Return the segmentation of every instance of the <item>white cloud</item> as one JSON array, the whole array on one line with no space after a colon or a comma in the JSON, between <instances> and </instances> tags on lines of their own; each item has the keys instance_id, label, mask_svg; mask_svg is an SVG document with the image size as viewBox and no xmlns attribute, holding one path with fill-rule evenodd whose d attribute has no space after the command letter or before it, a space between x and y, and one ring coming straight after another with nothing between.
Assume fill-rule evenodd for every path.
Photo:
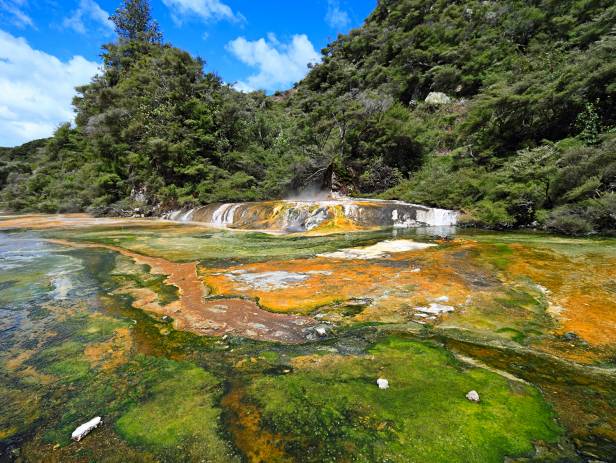
<instances>
[{"instance_id":1,"label":"white cloud","mask_svg":"<svg viewBox=\"0 0 616 463\"><path fill-rule=\"evenodd\" d=\"M34 24L32 20L24 11L24 7L26 7L26 0L0 0L0 17L8 16L8 20L14 25L21 28L28 26L34 27Z\"/></svg>"},{"instance_id":2,"label":"white cloud","mask_svg":"<svg viewBox=\"0 0 616 463\"><path fill-rule=\"evenodd\" d=\"M87 34L86 25L83 23L85 18L102 26L103 32L109 34L114 31L114 24L109 18L110 15L104 10L93 0L80 0L79 7L74 11L72 15L64 19L63 23L64 27L72 29L79 33L83 34Z\"/></svg>"},{"instance_id":3,"label":"white cloud","mask_svg":"<svg viewBox=\"0 0 616 463\"><path fill-rule=\"evenodd\" d=\"M89 61L80 56L74 56L67 61L62 61L50 54L31 48L25 39L16 37L0 29L0 146L14 146L33 139L50 136L59 124L73 120L71 101L75 93L74 87L89 82L92 76L97 74L99 63Z\"/></svg>"},{"instance_id":4,"label":"white cloud","mask_svg":"<svg viewBox=\"0 0 616 463\"><path fill-rule=\"evenodd\" d=\"M321 58L306 35L294 35L288 44L282 43L272 34L268 34L267 39L261 38L255 41L249 41L242 37L237 38L227 44L227 50L246 65L256 68L258 72L250 76L246 80L235 83L235 87L242 91L251 91L259 89L270 91L281 89L289 86L303 78L307 72L307 64L312 63L317 63Z\"/></svg>"},{"instance_id":5,"label":"white cloud","mask_svg":"<svg viewBox=\"0 0 616 463\"><path fill-rule=\"evenodd\" d=\"M348 13L340 8L339 0L328 0L328 7L327 12L325 18L326 23L332 28L337 29L342 29L349 25L351 21Z\"/></svg>"},{"instance_id":6,"label":"white cloud","mask_svg":"<svg viewBox=\"0 0 616 463\"><path fill-rule=\"evenodd\" d=\"M213 20L220 20L241 21L245 18L239 13L234 13L230 7L219 0L163 0L163 2L171 11L172 18L176 23L181 24L182 20L194 16L206 21Z\"/></svg>"}]
</instances>

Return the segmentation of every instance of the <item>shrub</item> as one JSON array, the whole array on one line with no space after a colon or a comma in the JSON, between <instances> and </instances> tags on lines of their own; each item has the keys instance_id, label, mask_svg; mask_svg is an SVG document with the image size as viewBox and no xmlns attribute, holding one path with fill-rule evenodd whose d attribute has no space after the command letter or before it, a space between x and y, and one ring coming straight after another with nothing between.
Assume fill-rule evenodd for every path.
<instances>
[{"instance_id":1,"label":"shrub","mask_svg":"<svg viewBox=\"0 0 616 463\"><path fill-rule=\"evenodd\" d=\"M497 229L508 228L514 225L515 221L513 217L508 212L506 203L498 201L494 202L488 199L484 199L475 205L469 214L468 222L484 227Z\"/></svg>"},{"instance_id":2,"label":"shrub","mask_svg":"<svg viewBox=\"0 0 616 463\"><path fill-rule=\"evenodd\" d=\"M585 208L585 214L592 222L596 231L613 234L616 234L616 192L609 192L597 198L589 199L583 202L582 204Z\"/></svg>"},{"instance_id":3,"label":"shrub","mask_svg":"<svg viewBox=\"0 0 616 463\"><path fill-rule=\"evenodd\" d=\"M592 224L578 211L573 211L566 207L562 207L552 211L547 222L547 228L553 231L569 235L583 235L591 233L593 230Z\"/></svg>"}]
</instances>

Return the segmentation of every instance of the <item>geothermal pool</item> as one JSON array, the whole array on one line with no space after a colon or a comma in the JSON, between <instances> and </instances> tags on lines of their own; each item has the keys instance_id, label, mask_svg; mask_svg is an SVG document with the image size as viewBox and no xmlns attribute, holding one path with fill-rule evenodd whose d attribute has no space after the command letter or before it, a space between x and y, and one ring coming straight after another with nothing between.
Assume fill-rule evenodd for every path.
<instances>
[{"instance_id":1,"label":"geothermal pool","mask_svg":"<svg viewBox=\"0 0 616 463\"><path fill-rule=\"evenodd\" d=\"M281 462L294 461L427 462L616 461L616 239L577 239L531 233L491 233L451 228L397 227L390 208L385 214L394 221L378 228L370 220L377 213L339 212L344 205L318 206L323 210L283 206L275 213L275 205L263 213L238 205L225 230L187 216L184 222L141 219L97 219L85 216L4 216L0 224L0 461L136 461ZM71 432L98 415L103 423L78 442L71 441ZM397 206L396 216L422 226L418 216ZM246 230L256 216L263 231ZM279 217L301 217L287 228ZM481 401L472 403L465 395L476 390ZM388 389L379 389L378 378L387 379ZM310 217L327 217L311 228Z\"/></svg>"}]
</instances>

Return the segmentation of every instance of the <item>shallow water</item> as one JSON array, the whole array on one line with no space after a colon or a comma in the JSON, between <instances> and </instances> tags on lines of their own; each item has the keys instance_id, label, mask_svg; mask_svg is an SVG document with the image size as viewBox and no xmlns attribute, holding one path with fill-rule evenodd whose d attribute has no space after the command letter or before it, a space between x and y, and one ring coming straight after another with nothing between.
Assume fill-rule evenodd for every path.
<instances>
[{"instance_id":1,"label":"shallow water","mask_svg":"<svg viewBox=\"0 0 616 463\"><path fill-rule=\"evenodd\" d=\"M2 219L0 237L0 461L319 461L464 462L616 460L616 241L608 239L573 239L536 234L438 230L380 230L314 235L275 235L142 220L96 220L79 216L66 220L42 216ZM72 430L95 416L102 416L103 424L78 443L70 440ZM390 388L380 391L375 382L380 376L389 380ZM482 399L474 404L464 397L473 388Z\"/></svg>"}]
</instances>

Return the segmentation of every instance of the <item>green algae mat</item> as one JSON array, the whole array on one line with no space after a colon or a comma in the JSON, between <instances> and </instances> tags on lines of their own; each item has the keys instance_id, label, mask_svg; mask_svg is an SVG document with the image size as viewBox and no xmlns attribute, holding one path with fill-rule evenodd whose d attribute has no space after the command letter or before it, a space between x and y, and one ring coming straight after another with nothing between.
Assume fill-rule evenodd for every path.
<instances>
[{"instance_id":1,"label":"green algae mat","mask_svg":"<svg viewBox=\"0 0 616 463\"><path fill-rule=\"evenodd\" d=\"M117 462L499 462L614 461L616 457L616 307L615 242L603 239L571 240L545 235L462 232L445 240L412 231L390 230L312 236L223 231L184 225L134 225L0 232L0 461ZM181 273L171 281L160 269L162 261L174 269L194 268L203 287L202 300L187 300ZM229 301L241 301L249 329L243 332L220 322ZM289 319L303 341L273 342L267 335L286 328ZM78 442L71 440L73 430L98 415L103 423ZM367 258L360 252L382 241L387 252ZM386 247L399 240L436 245L429 247ZM252 310L264 311L276 317L251 321ZM470 390L478 391L479 402L466 399ZM387 379L389 388L379 389L378 378ZM197 334L206 324L210 334ZM73 248L70 243L97 245Z\"/></svg>"},{"instance_id":2,"label":"green algae mat","mask_svg":"<svg viewBox=\"0 0 616 463\"><path fill-rule=\"evenodd\" d=\"M484 369L466 367L435 345L392 338L377 343L360 356L327 355L297 359L298 367L292 374L257 379L248 387L247 398L257 403L262 411L262 421L289 440L287 447L296 459L300 460L308 447L315 461L340 461L352 455L353 461L427 461L472 462L501 461L508 455L522 455L532 453L534 441L556 442L562 431L555 421L551 408L531 386L509 380ZM474 389L482 391L481 401L473 404L464 395ZM388 378L389 388L384 390L375 387L374 378L382 377Z\"/></svg>"}]
</instances>

